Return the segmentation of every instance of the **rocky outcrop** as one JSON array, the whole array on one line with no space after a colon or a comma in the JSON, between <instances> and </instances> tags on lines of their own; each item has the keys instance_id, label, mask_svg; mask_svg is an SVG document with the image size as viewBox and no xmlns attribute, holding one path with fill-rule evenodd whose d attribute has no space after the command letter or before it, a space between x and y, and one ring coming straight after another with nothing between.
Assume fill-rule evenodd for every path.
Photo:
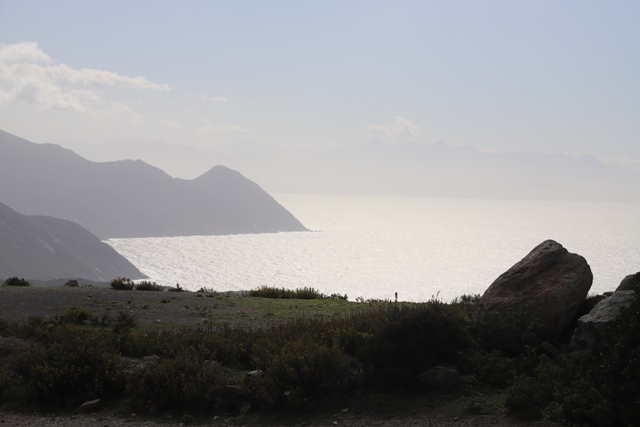
<instances>
[{"instance_id":1,"label":"rocky outcrop","mask_svg":"<svg viewBox=\"0 0 640 427\"><path fill-rule=\"evenodd\" d=\"M600 342L602 333L613 323L623 308L629 306L635 298L635 288L640 285L640 273L636 273L625 277L620 284L614 293L600 301L589 313L581 317L578 321L578 325L571 339L570 348L574 350L594 350Z\"/></svg>"},{"instance_id":2,"label":"rocky outcrop","mask_svg":"<svg viewBox=\"0 0 640 427\"><path fill-rule=\"evenodd\" d=\"M540 322L546 334L545 338L555 338L566 328L584 300L592 284L593 276L589 265L582 256L568 252L562 245L552 240L546 240L536 247L526 256L494 281L484 294L481 300L482 310L479 316L484 312L493 312L524 311Z\"/></svg>"}]
</instances>

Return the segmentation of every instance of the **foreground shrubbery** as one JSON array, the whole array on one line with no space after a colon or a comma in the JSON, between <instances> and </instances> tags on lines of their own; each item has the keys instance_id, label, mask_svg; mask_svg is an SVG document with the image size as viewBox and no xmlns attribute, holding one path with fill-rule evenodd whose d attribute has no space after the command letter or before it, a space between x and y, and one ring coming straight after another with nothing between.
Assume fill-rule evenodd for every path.
<instances>
[{"instance_id":1,"label":"foreground shrubbery","mask_svg":"<svg viewBox=\"0 0 640 427\"><path fill-rule=\"evenodd\" d=\"M519 375L509 390L506 406L515 413L534 418L545 416L553 420L569 425L615 426L635 425L640 417L640 288L636 287L635 299L629 307L623 309L615 322L603 335L603 342L595 353L559 351L547 344L545 353L541 355L532 373Z\"/></svg>"},{"instance_id":2,"label":"foreground shrubbery","mask_svg":"<svg viewBox=\"0 0 640 427\"><path fill-rule=\"evenodd\" d=\"M195 413L235 412L245 402L263 410L310 410L326 396L348 393L420 388L415 375L441 363L452 363L472 378L472 386L501 388L506 396L506 406L515 415L532 418L544 417L570 425L632 425L640 416L640 406L636 401L640 393L640 297L622 315L608 333L597 357L587 353L569 353L558 343L542 343L534 338L537 324L519 313L508 313L502 316L482 316L476 322L477 298L465 297L448 304L435 299L423 304L407 304L382 301L362 303L350 314L329 318L301 317L257 330L224 328L216 331L192 329L134 332L135 318L123 312L109 318L97 319L84 310L73 309L50 322L36 317L18 325L0 321L0 335L27 338L33 343L13 357L8 371L0 371L0 399L5 402L47 405L74 405L91 397L126 399L132 410L156 412L188 411ZM142 356L158 356L143 362Z\"/></svg>"},{"instance_id":3,"label":"foreground shrubbery","mask_svg":"<svg viewBox=\"0 0 640 427\"><path fill-rule=\"evenodd\" d=\"M113 397L121 394L125 385L125 375L123 367L123 360L118 354L112 341L99 332L89 331L64 324L56 327L52 327L40 337L37 343L27 347L11 359L11 367L14 372L21 376L26 398L44 405L54 405L77 404L83 401L100 397Z\"/></svg>"}]
</instances>

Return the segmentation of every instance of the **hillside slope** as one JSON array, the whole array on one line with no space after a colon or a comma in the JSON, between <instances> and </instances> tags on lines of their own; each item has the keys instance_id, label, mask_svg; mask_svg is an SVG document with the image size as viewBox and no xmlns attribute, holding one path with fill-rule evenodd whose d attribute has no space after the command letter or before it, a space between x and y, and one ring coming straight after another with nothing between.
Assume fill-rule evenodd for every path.
<instances>
[{"instance_id":1,"label":"hillside slope","mask_svg":"<svg viewBox=\"0 0 640 427\"><path fill-rule=\"evenodd\" d=\"M65 278L81 278L98 281L108 281L117 277L126 277L137 279L146 277L133 265L112 248L85 229L74 222L45 216L25 216L0 203L0 280L15 276L36 280L45 280Z\"/></svg>"}]
</instances>

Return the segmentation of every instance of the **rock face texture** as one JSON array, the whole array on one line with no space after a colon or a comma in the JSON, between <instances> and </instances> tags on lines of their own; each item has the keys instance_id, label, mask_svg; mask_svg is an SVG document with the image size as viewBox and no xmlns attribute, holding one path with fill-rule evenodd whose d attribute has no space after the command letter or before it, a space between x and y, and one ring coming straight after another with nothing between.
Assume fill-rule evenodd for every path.
<instances>
[{"instance_id":1,"label":"rock face texture","mask_svg":"<svg viewBox=\"0 0 640 427\"><path fill-rule=\"evenodd\" d=\"M120 276L136 279L146 278L137 268L108 245L79 225L71 221L42 216L29 216L23 215L0 203L0 283L13 275L31 280L40 280L80 278L97 281L108 281Z\"/></svg>"},{"instance_id":2,"label":"rock face texture","mask_svg":"<svg viewBox=\"0 0 640 427\"><path fill-rule=\"evenodd\" d=\"M635 290L635 286L640 286L640 272L626 276L621 282L620 285L616 288L616 292L620 291L624 291Z\"/></svg>"},{"instance_id":3,"label":"rock face texture","mask_svg":"<svg viewBox=\"0 0 640 427\"><path fill-rule=\"evenodd\" d=\"M593 276L589 265L582 256L568 252L562 245L552 240L546 240L536 247L520 261L496 279L483 295L481 303L485 311L497 311L502 313L512 310L516 311L523 310L538 319L545 329L549 339L558 336L568 324L576 313L586 296L592 284Z\"/></svg>"},{"instance_id":4,"label":"rock face texture","mask_svg":"<svg viewBox=\"0 0 640 427\"><path fill-rule=\"evenodd\" d=\"M594 307L590 313L580 318L578 325L571 340L570 347L575 350L593 350L597 345L600 339L600 335L617 316L622 308L630 305L634 298L635 291L616 291L611 296L604 299Z\"/></svg>"},{"instance_id":5,"label":"rock face texture","mask_svg":"<svg viewBox=\"0 0 640 427\"><path fill-rule=\"evenodd\" d=\"M623 308L629 306L633 301L635 297L635 286L640 285L640 273L636 273L625 277L613 294L599 302L589 313L581 317L578 322L578 326L575 331L571 340L570 347L574 350L594 350L600 341L601 335L620 313Z\"/></svg>"}]
</instances>

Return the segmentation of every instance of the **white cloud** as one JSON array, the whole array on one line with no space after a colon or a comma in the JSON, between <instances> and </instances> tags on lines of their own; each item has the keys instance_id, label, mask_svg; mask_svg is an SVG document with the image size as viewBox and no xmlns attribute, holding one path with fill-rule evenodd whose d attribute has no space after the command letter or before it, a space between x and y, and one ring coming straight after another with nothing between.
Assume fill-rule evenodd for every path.
<instances>
[{"instance_id":1,"label":"white cloud","mask_svg":"<svg viewBox=\"0 0 640 427\"><path fill-rule=\"evenodd\" d=\"M225 103L227 100L227 98L222 96L211 97L204 95L200 95L199 98L204 100L207 101L217 103Z\"/></svg>"},{"instance_id":2,"label":"white cloud","mask_svg":"<svg viewBox=\"0 0 640 427\"><path fill-rule=\"evenodd\" d=\"M164 127L172 129L182 129L183 127L179 122L171 120L165 120L160 122L160 124Z\"/></svg>"},{"instance_id":3,"label":"white cloud","mask_svg":"<svg viewBox=\"0 0 640 427\"><path fill-rule=\"evenodd\" d=\"M203 133L207 133L209 134L225 132L226 133L246 133L247 130L238 125L230 124L226 124L221 126L215 125L208 120L203 120L204 125L196 129L196 132Z\"/></svg>"},{"instance_id":4,"label":"white cloud","mask_svg":"<svg viewBox=\"0 0 640 427\"><path fill-rule=\"evenodd\" d=\"M4 44L0 45L0 63L21 63L25 62L36 63L44 62L46 63L51 62L51 58L41 50L38 47L37 43L31 42L23 42L9 45Z\"/></svg>"},{"instance_id":5,"label":"white cloud","mask_svg":"<svg viewBox=\"0 0 640 427\"><path fill-rule=\"evenodd\" d=\"M76 69L63 63L57 64L33 42L23 42L14 44L0 45L0 103L6 104L18 102L46 109L53 109L71 112L90 112L95 116L108 118L117 116L126 117L128 122L138 122L141 116L121 102L104 102L95 87L116 87L126 89L135 89L159 91L171 91L170 85L153 83L141 76L133 77L124 76L113 72L88 68Z\"/></svg>"},{"instance_id":6,"label":"white cloud","mask_svg":"<svg viewBox=\"0 0 640 427\"><path fill-rule=\"evenodd\" d=\"M398 115L396 115L393 126L385 126L376 124L367 126L367 129L375 133L380 137L384 139L399 140L412 140L420 134L419 127L411 122L411 121Z\"/></svg>"}]
</instances>

